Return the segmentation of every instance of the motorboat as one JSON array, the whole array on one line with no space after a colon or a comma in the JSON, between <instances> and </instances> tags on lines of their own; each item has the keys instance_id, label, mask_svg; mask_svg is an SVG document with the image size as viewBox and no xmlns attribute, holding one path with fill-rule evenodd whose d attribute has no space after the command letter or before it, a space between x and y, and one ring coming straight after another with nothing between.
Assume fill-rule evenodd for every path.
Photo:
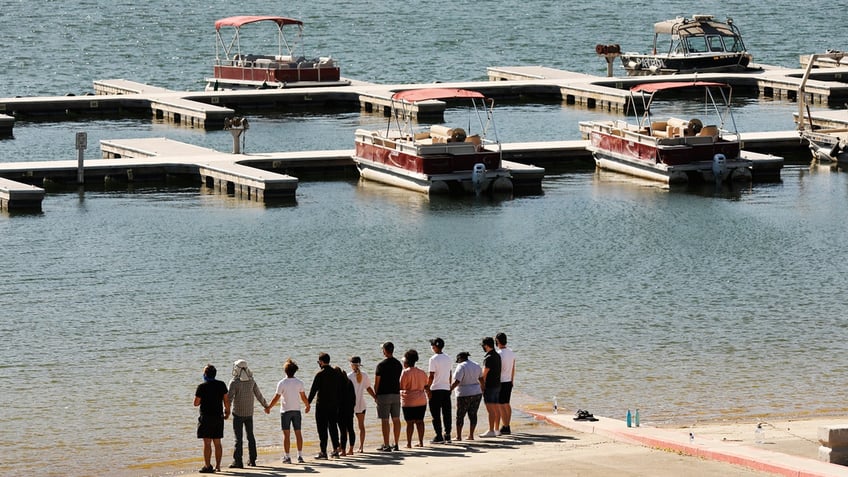
<instances>
[{"instance_id":1,"label":"motorboat","mask_svg":"<svg viewBox=\"0 0 848 477\"><path fill-rule=\"evenodd\" d=\"M590 140L587 148L592 154L598 168L615 171L670 184L734 180L750 181L752 177L752 161L742 158L739 137L730 107L732 87L725 83L702 81L662 82L640 84L631 88L628 109L632 107L636 120L604 120L579 122L581 131ZM652 107L658 95L674 92L685 93L699 90L703 93L707 109L712 111L712 119L664 117L660 119L654 117Z\"/></svg>"},{"instance_id":2,"label":"motorboat","mask_svg":"<svg viewBox=\"0 0 848 477\"><path fill-rule=\"evenodd\" d=\"M488 192L509 193L513 188L510 171L503 166L501 145L498 140L493 118L494 101L475 91L451 88L426 88L395 92L391 98L391 108L387 128L379 130L356 129L355 134L355 151L352 157L362 178L429 194L484 193ZM420 125L415 120L415 111L432 101L457 102L468 102L468 121L461 127L440 124Z\"/></svg>"},{"instance_id":3,"label":"motorboat","mask_svg":"<svg viewBox=\"0 0 848 477\"><path fill-rule=\"evenodd\" d=\"M277 16L234 16L220 19L215 22L216 40L216 51L212 78L207 78L207 90L259 88L279 88L300 86L331 85L347 85L351 83L341 79L339 64L331 57L306 58L300 52L304 24L301 20ZM243 28L249 25L255 26L250 30L262 30L261 25L272 25L277 47L275 51L259 54L249 51L243 51L243 42L242 33Z\"/></svg>"},{"instance_id":4,"label":"motorboat","mask_svg":"<svg viewBox=\"0 0 848 477\"><path fill-rule=\"evenodd\" d=\"M824 164L835 162L841 166L848 164L848 128L822 128L814 125L807 96L806 87L813 69L820 68L822 64L840 64L848 57L848 53L836 50L829 50L822 54L813 54L808 56L804 74L797 92L798 113L797 118L798 130L802 140L807 142L811 152L813 162Z\"/></svg>"},{"instance_id":5,"label":"motorboat","mask_svg":"<svg viewBox=\"0 0 848 477\"><path fill-rule=\"evenodd\" d=\"M695 15L691 18L679 17L675 19L655 23L652 52L647 54L624 52L619 55L628 76L659 75L686 73L739 72L748 70L752 57L746 50L741 33L730 17L724 22L717 21L712 15Z\"/></svg>"}]
</instances>

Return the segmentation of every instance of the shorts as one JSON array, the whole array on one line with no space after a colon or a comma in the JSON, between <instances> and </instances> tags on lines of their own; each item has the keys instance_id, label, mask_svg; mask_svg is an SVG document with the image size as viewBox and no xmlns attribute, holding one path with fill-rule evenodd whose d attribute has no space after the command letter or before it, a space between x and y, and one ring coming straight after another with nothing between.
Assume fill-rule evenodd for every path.
<instances>
[{"instance_id":1,"label":"shorts","mask_svg":"<svg viewBox=\"0 0 848 477\"><path fill-rule=\"evenodd\" d=\"M497 387L487 387L483 393L483 397L484 403L489 404L499 404L500 386Z\"/></svg>"},{"instance_id":2,"label":"shorts","mask_svg":"<svg viewBox=\"0 0 848 477\"><path fill-rule=\"evenodd\" d=\"M380 419L396 418L400 417L400 394L382 394L377 396L377 414Z\"/></svg>"},{"instance_id":3,"label":"shorts","mask_svg":"<svg viewBox=\"0 0 848 477\"><path fill-rule=\"evenodd\" d=\"M302 416L301 411L297 410L287 411L280 414L281 418L281 426L282 430L289 430L293 427L294 431L300 431L302 426Z\"/></svg>"},{"instance_id":4,"label":"shorts","mask_svg":"<svg viewBox=\"0 0 848 477\"><path fill-rule=\"evenodd\" d=\"M510 382L501 382L500 387L500 391L498 401L501 404L510 404L511 393L513 388L513 384L510 380Z\"/></svg>"},{"instance_id":5,"label":"shorts","mask_svg":"<svg viewBox=\"0 0 848 477\"><path fill-rule=\"evenodd\" d=\"M423 421L427 405L422 406L406 407L402 407L403 415L405 421Z\"/></svg>"},{"instance_id":6,"label":"shorts","mask_svg":"<svg viewBox=\"0 0 848 477\"><path fill-rule=\"evenodd\" d=\"M224 420L222 415L205 415L201 414L198 418L197 434L197 438L212 439L219 439L223 438L224 428Z\"/></svg>"}]
</instances>

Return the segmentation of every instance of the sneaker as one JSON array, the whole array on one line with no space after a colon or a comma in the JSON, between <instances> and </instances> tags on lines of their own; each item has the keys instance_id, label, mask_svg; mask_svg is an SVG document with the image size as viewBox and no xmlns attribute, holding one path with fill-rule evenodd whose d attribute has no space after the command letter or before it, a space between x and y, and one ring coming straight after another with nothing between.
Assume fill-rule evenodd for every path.
<instances>
[{"instance_id":1,"label":"sneaker","mask_svg":"<svg viewBox=\"0 0 848 477\"><path fill-rule=\"evenodd\" d=\"M244 468L244 465L240 462L234 462L228 466L230 467L228 468Z\"/></svg>"},{"instance_id":2,"label":"sneaker","mask_svg":"<svg viewBox=\"0 0 848 477\"><path fill-rule=\"evenodd\" d=\"M451 444L451 438L449 434L446 434L444 438L444 442L447 444Z\"/></svg>"},{"instance_id":3,"label":"sneaker","mask_svg":"<svg viewBox=\"0 0 848 477\"><path fill-rule=\"evenodd\" d=\"M497 437L501 436L501 432L497 430L495 430L494 433L495 433L495 437Z\"/></svg>"},{"instance_id":4,"label":"sneaker","mask_svg":"<svg viewBox=\"0 0 848 477\"><path fill-rule=\"evenodd\" d=\"M500 434L496 434L495 431L491 430L479 435L479 437L483 438L496 437Z\"/></svg>"},{"instance_id":5,"label":"sneaker","mask_svg":"<svg viewBox=\"0 0 848 477\"><path fill-rule=\"evenodd\" d=\"M198 472L201 473L213 473L215 472L214 468L210 465L211 466L205 466L201 468Z\"/></svg>"},{"instance_id":6,"label":"sneaker","mask_svg":"<svg viewBox=\"0 0 848 477\"><path fill-rule=\"evenodd\" d=\"M500 430L500 434L505 435L510 435L511 433L511 431L510 426L502 426Z\"/></svg>"},{"instance_id":7,"label":"sneaker","mask_svg":"<svg viewBox=\"0 0 848 477\"><path fill-rule=\"evenodd\" d=\"M297 463L302 464L304 463L304 460L302 456L298 456L297 459Z\"/></svg>"},{"instance_id":8,"label":"sneaker","mask_svg":"<svg viewBox=\"0 0 848 477\"><path fill-rule=\"evenodd\" d=\"M391 450L396 452L399 451L399 448L397 444L395 444L395 445L391 447Z\"/></svg>"},{"instance_id":9,"label":"sneaker","mask_svg":"<svg viewBox=\"0 0 848 477\"><path fill-rule=\"evenodd\" d=\"M283 464L291 464L292 462L290 456L287 456L282 459Z\"/></svg>"},{"instance_id":10,"label":"sneaker","mask_svg":"<svg viewBox=\"0 0 848 477\"><path fill-rule=\"evenodd\" d=\"M318 453L315 457L316 460L327 460L328 458L327 454L325 453Z\"/></svg>"},{"instance_id":11,"label":"sneaker","mask_svg":"<svg viewBox=\"0 0 848 477\"><path fill-rule=\"evenodd\" d=\"M248 464L248 466L252 467L256 467L256 461L250 461Z\"/></svg>"},{"instance_id":12,"label":"sneaker","mask_svg":"<svg viewBox=\"0 0 848 477\"><path fill-rule=\"evenodd\" d=\"M383 445L379 447L376 450L380 452L390 452L392 451L392 447L391 446Z\"/></svg>"},{"instance_id":13,"label":"sneaker","mask_svg":"<svg viewBox=\"0 0 848 477\"><path fill-rule=\"evenodd\" d=\"M339 452L334 452L330 454L330 457L335 458L339 458L340 456Z\"/></svg>"},{"instance_id":14,"label":"sneaker","mask_svg":"<svg viewBox=\"0 0 848 477\"><path fill-rule=\"evenodd\" d=\"M445 442L445 440L440 436L438 436L436 437L429 442L432 444L444 444Z\"/></svg>"}]
</instances>

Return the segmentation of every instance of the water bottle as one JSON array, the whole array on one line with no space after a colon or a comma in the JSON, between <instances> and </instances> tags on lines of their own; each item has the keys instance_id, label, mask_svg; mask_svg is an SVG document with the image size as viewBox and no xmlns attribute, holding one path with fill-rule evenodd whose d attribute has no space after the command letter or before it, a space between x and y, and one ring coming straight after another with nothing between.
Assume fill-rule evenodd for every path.
<instances>
[{"instance_id":1,"label":"water bottle","mask_svg":"<svg viewBox=\"0 0 848 477\"><path fill-rule=\"evenodd\" d=\"M626 425L628 428L632 427L632 419L631 412L628 408L626 416Z\"/></svg>"},{"instance_id":2,"label":"water bottle","mask_svg":"<svg viewBox=\"0 0 848 477\"><path fill-rule=\"evenodd\" d=\"M764 430L762 426L762 423L758 423L756 428L755 431L755 443L758 444L763 444L765 439L764 438Z\"/></svg>"},{"instance_id":3,"label":"water bottle","mask_svg":"<svg viewBox=\"0 0 848 477\"><path fill-rule=\"evenodd\" d=\"M558 408L557 399L555 395L553 398L553 414L558 414Z\"/></svg>"},{"instance_id":4,"label":"water bottle","mask_svg":"<svg viewBox=\"0 0 848 477\"><path fill-rule=\"evenodd\" d=\"M640 427L640 417L639 410L638 407L635 411L634 420L635 427Z\"/></svg>"}]
</instances>

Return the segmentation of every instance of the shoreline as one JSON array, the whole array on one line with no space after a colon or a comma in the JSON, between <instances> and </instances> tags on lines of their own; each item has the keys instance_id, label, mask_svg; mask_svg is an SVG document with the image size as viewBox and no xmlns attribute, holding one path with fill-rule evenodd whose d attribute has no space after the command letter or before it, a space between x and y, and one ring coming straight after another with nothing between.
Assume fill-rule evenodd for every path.
<instances>
[{"instance_id":1,"label":"shoreline","mask_svg":"<svg viewBox=\"0 0 848 477\"><path fill-rule=\"evenodd\" d=\"M303 473L318 473L334 477L336 473L362 469L380 475L393 475L401 464L405 475L423 475L431 473L437 465L442 476L477 475L473 470L491 465L509 465L511 474L537 477L542 465L573 469L563 475L597 476L608 475L678 475L695 470L698 475L797 475L797 468L807 470L809 476L848 476L848 468L818 461L817 427L827 425L848 424L848 418L826 417L748 421L699 422L692 426L644 424L640 427L627 428L624 421L597 416L598 422L573 421L573 413L538 412L523 407L514 409L513 435L495 438L455 441L449 445L425 444L433 436L427 419L424 448L403 448L405 434L402 430L400 451L387 454L376 452L380 434L377 421L369 422L365 453L324 461L313 460L318 442L306 440L304 444L305 465L281 464L282 446L266 446L259 449L258 468L230 469L232 448L231 434L225 434L221 475L283 475ZM197 457L183 461L161 462L134 468L136 476L139 470L150 472L146 476L195 475L202 464L199 444ZM756 444L754 430L758 421L765 423L765 441L761 444ZM694 441L689 441L689 432L695 435ZM615 457L618 463L611 463L609 456ZM313 423L307 418L304 428ZM485 419L485 410L477 417ZM477 434L484 421L479 420Z\"/></svg>"}]
</instances>

